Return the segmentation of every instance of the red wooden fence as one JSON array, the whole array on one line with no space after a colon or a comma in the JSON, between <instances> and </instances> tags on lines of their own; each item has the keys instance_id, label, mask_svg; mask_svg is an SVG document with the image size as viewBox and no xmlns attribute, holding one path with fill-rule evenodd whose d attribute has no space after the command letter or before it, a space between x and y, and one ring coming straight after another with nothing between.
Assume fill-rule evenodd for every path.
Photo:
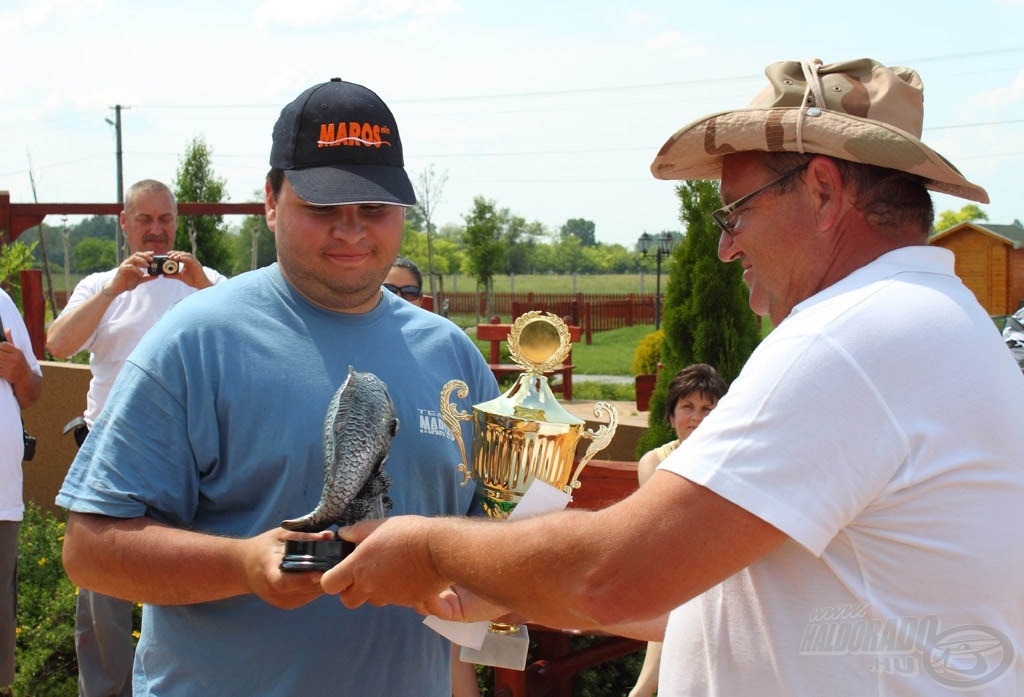
<instances>
[{"instance_id":1,"label":"red wooden fence","mask_svg":"<svg viewBox=\"0 0 1024 697\"><path fill-rule=\"evenodd\" d=\"M511 321L527 311L540 310L569 318L569 323L581 326L588 337L591 332L602 331L640 324L654 324L654 294L546 293L493 293L491 315L497 315L504 321ZM447 292L444 297L449 315L477 315L488 319L485 293L474 292Z\"/></svg>"}]
</instances>

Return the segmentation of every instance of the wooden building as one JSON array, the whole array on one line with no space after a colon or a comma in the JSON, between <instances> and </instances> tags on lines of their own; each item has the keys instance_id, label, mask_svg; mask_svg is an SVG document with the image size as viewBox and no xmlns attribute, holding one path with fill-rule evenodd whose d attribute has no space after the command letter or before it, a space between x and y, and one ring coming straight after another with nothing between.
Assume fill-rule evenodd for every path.
<instances>
[{"instance_id":1,"label":"wooden building","mask_svg":"<svg viewBox=\"0 0 1024 697\"><path fill-rule=\"evenodd\" d=\"M961 223L933 234L928 243L950 249L956 256L955 271L968 288L972 290L983 307L993 316L1002 316L1014 313L1024 302L1024 225L1017 219L1011 225L991 224L985 221Z\"/></svg>"}]
</instances>

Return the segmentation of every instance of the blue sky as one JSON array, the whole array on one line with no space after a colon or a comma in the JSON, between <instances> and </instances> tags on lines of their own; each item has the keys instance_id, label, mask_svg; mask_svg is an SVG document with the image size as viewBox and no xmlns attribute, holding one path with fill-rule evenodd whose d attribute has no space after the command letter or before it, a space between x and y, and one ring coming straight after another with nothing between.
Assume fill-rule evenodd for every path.
<instances>
[{"instance_id":1,"label":"blue sky","mask_svg":"<svg viewBox=\"0 0 1024 697\"><path fill-rule=\"evenodd\" d=\"M827 62L863 57L917 68L925 85L924 140L988 190L993 203L982 207L996 224L1024 218L1024 37L1024 0L974 0L970 3L866 1L844 6L802 2L669 1L504 3L443 0L204 2L182 0L162 9L135 2L92 0L0 0L0 65L0 185L17 202L32 202L30 163L39 201L110 202L117 197L112 105L122 104L125 185L149 176L171 182L189 141L201 136L212 151L214 172L225 180L231 201L255 200L267 168L271 129L281 107L309 85L337 76L372 87L389 103L398 120L412 176L430 167L447 176L434 222L461 223L477 194L553 230L575 216L594 220L598 240L632 246L640 233L680 228L673 183L653 180L648 167L660 145L678 128L710 112L744 106L764 85L763 69L770 61L817 57ZM958 209L967 202L936 195L936 210Z\"/></svg>"}]
</instances>

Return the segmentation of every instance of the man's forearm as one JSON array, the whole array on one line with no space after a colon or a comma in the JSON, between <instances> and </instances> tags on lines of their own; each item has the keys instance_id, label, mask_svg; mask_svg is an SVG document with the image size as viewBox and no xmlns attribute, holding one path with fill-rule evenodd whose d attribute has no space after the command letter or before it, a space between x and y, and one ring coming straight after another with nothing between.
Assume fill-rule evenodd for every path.
<instances>
[{"instance_id":1,"label":"man's forearm","mask_svg":"<svg viewBox=\"0 0 1024 697\"><path fill-rule=\"evenodd\" d=\"M41 394L42 386L42 378L26 365L23 375L12 384L13 390L18 403L21 409L26 409L33 405L37 401Z\"/></svg>"},{"instance_id":2,"label":"man's forearm","mask_svg":"<svg viewBox=\"0 0 1024 697\"><path fill-rule=\"evenodd\" d=\"M48 327L46 347L52 355L61 358L68 358L79 350L95 331L108 307L117 294L105 288L68 312L62 314Z\"/></svg>"},{"instance_id":3,"label":"man's forearm","mask_svg":"<svg viewBox=\"0 0 1024 697\"><path fill-rule=\"evenodd\" d=\"M242 540L213 536L165 526L146 518L118 519L95 515L71 513L68 520L64 545L64 566L74 584L112 596L160 605L190 604L232 597L249 592L244 580Z\"/></svg>"}]
</instances>

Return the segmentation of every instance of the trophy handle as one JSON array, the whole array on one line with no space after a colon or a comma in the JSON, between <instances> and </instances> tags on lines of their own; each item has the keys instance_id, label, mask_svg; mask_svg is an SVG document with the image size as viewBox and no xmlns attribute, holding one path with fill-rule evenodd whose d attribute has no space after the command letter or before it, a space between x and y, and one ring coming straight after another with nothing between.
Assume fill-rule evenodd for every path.
<instances>
[{"instance_id":1,"label":"trophy handle","mask_svg":"<svg viewBox=\"0 0 1024 697\"><path fill-rule=\"evenodd\" d=\"M608 423L601 426L595 431L584 429L580 436L591 441L575 470L569 483L564 487L563 491L571 495L572 491L580 487L579 477L586 464L601 450L609 444L617 428L617 412L611 404L602 401L595 404L594 409L595 416L599 416L603 411L608 417Z\"/></svg>"},{"instance_id":2,"label":"trophy handle","mask_svg":"<svg viewBox=\"0 0 1024 697\"><path fill-rule=\"evenodd\" d=\"M453 391L460 399L465 399L468 395L468 387L466 383L460 380L454 379L444 385L440 394L440 410L442 420L452 434L458 447L462 461L456 470L464 474L464 479L461 483L462 487L471 479L473 474L468 462L459 421L468 421L472 419L471 413L460 410L451 402L450 398Z\"/></svg>"}]
</instances>

